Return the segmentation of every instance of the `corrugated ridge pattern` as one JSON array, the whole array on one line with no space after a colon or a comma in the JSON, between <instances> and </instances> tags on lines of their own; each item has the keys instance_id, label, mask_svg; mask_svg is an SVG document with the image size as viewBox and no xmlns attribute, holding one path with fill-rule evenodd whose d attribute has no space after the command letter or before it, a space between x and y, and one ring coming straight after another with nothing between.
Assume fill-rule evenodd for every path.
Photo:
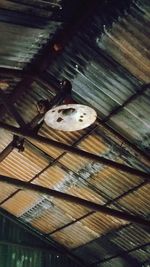
<instances>
[{"instance_id":1,"label":"corrugated ridge pattern","mask_svg":"<svg viewBox=\"0 0 150 267\"><path fill-rule=\"evenodd\" d=\"M1 152L9 145L12 140L12 135L9 133L5 133L7 132L2 129L0 129L0 152Z\"/></svg>"},{"instance_id":2,"label":"corrugated ridge pattern","mask_svg":"<svg viewBox=\"0 0 150 267\"><path fill-rule=\"evenodd\" d=\"M47 169L34 180L34 183L74 195L102 204L106 203L106 199L102 197L100 192L98 193L96 189L99 189L106 194L108 198L112 199L116 197L142 182L140 178L125 174L116 171L111 168L102 168L101 164L89 165L87 165L87 160L80 159L83 165L83 171L80 167L79 172L76 168L74 173L69 169L64 169L63 165L59 164L59 163L52 166ZM4 203L2 206L11 212L13 209L13 213L17 216L21 216L22 220L29 221L35 227L46 233L54 231L58 228L63 226L72 220L77 219L87 213L88 209L54 199L49 200L57 208L61 209L62 215L52 212L51 207L44 206L45 201L43 197L37 194L30 196L30 192L23 192L21 191L12 198ZM92 134L92 136L88 136L81 142L79 146L87 151L96 152L101 154L102 152L111 155L111 146L104 142L105 141L96 134ZM98 221L87 230L92 232L94 226L97 230L96 234L98 238L98 232L103 235L107 230L111 230L111 224L107 223L105 228L101 218L99 216L101 223L101 227ZM38 167L39 165L39 154L34 154L34 157L32 152L32 164L38 161ZM63 132L60 136L60 133L54 133L54 137L58 140L61 136L67 138ZM29 151L34 148L29 144L25 150L28 155L28 146L30 147ZM89 217L84 221L90 225L90 219ZM63 220L63 212L67 216L65 220ZM77 238L75 233L74 238L74 242L77 242ZM80 236L80 245L84 244ZM113 158L116 157L118 153L114 152ZM55 226L51 223L53 222L59 222ZM89 182L93 185L93 189L89 186ZM69 231L68 227L63 231ZM73 133L68 136L74 137ZM43 203L43 209L42 207L40 203ZM47 128L48 133L51 131ZM73 159L70 163L74 163ZM76 223L72 227L73 230ZM55 236L59 236L57 232ZM119 226L120 222L116 225ZM87 240L90 241L91 237ZM65 155L69 157L69 154ZM79 157L73 157L77 159Z\"/></svg>"},{"instance_id":3,"label":"corrugated ridge pattern","mask_svg":"<svg viewBox=\"0 0 150 267\"><path fill-rule=\"evenodd\" d=\"M120 231L119 232L116 237L115 237L110 240L123 248L123 249L128 250L126 249L131 249L138 246L149 242L150 240L150 234L148 234L145 230L140 227L136 225L132 226L127 227Z\"/></svg>"},{"instance_id":4,"label":"corrugated ridge pattern","mask_svg":"<svg viewBox=\"0 0 150 267\"><path fill-rule=\"evenodd\" d=\"M64 54L50 67L49 72L60 79L64 76L72 81L74 96L78 103L87 103L96 109L101 119L105 119L110 113L124 103L130 97L137 92L143 83L150 83L149 75L150 71L149 50L149 7L148 3L142 2L134 2L127 11L120 15L119 9L114 11L118 14L118 18L109 26L107 15L101 14L101 10L97 8L97 14L89 20L78 35L74 37L73 41L65 50ZM147 122L149 115L149 99L146 92L143 96L139 97L120 112L109 120L109 124L132 142L137 145L148 154L149 150L149 121ZM138 104L139 109L135 109ZM140 103L140 108L138 103Z\"/></svg>"},{"instance_id":5,"label":"corrugated ridge pattern","mask_svg":"<svg viewBox=\"0 0 150 267\"><path fill-rule=\"evenodd\" d=\"M113 199L113 198L117 197L125 192L126 192L133 187L134 187L141 184L143 180L138 177L135 177L131 175L124 173L119 172L119 171L109 167L107 168L105 167L104 169L99 171L97 174L93 175L92 176L90 179L90 183L94 185L96 187L100 189L107 195L111 198Z\"/></svg>"},{"instance_id":6,"label":"corrugated ridge pattern","mask_svg":"<svg viewBox=\"0 0 150 267\"><path fill-rule=\"evenodd\" d=\"M19 191L19 192L2 204L1 207L5 209L16 216L17 217L19 217L33 206L37 204L38 203L40 198L39 194L28 191Z\"/></svg>"},{"instance_id":7,"label":"corrugated ridge pattern","mask_svg":"<svg viewBox=\"0 0 150 267\"><path fill-rule=\"evenodd\" d=\"M69 46L49 70L57 78L67 77L72 81L74 96L80 102L85 102L97 109L101 118L109 117L110 112L124 103L131 95L136 93L143 82L149 82L149 53L148 49L149 17L146 5L140 6L141 0L132 5L123 17L119 17L112 25L111 29L104 25L98 9L93 23L89 18L89 25L83 35L80 31ZM69 153L60 158L58 163L45 170L42 174L38 175L52 161L46 157L33 146L25 144L25 151L20 155L15 149L2 163L0 169L3 175L7 175L28 181L37 175L34 183L72 194L105 205L108 199L112 200L133 189L144 182L141 178L122 173L87 160ZM118 228L127 223L99 213L94 213L80 221L79 218L91 211L83 207L47 197L27 191L20 191L1 206L45 234L55 231L49 236L71 249L84 245L114 230L114 237L110 240L125 251L146 242L150 239L146 231L139 227L128 227L118 233ZM147 118L149 114L149 90L130 103L110 120L111 125L147 152L149 141L148 137L149 131L149 122ZM29 62L48 37L49 29L44 30L30 29L27 35L21 38L20 47L12 47L11 53L7 55L2 55L2 67L5 59L5 65L21 68ZM105 140L100 134L94 133L84 139L78 146L90 152L103 155L113 160L126 164L130 164L130 155L124 155L121 146L120 150ZM149 185L145 185L114 203L110 207L124 209L130 212L146 217L149 212ZM27 123L36 116L36 102L42 96L52 98L50 94L37 84L33 84L28 96L17 102L17 108ZM39 132L42 135L71 145L78 141L87 131L69 133L57 132L43 125ZM63 151L34 142L34 144L55 159L63 153ZM15 43L19 40L19 33L22 26L10 27L7 32L9 39L13 35L17 37ZM14 187L4 186L6 197L14 191ZM72 225L59 229L72 221ZM37 45L32 41L38 36ZM4 32L7 23L2 23ZM29 44L33 46L33 51L29 49ZM5 52L9 51L9 45L7 45ZM3 202L4 197L2 192L1 197ZM5 39L1 45L5 45ZM73 223L77 218L78 222ZM27 40L27 45L23 45ZM101 191L105 197L101 196Z\"/></svg>"},{"instance_id":8,"label":"corrugated ridge pattern","mask_svg":"<svg viewBox=\"0 0 150 267\"><path fill-rule=\"evenodd\" d=\"M131 253L128 254L130 255L138 260L138 261L143 262L147 262L148 264L149 258L149 254L150 246L145 246L144 249L140 249L135 251Z\"/></svg>"},{"instance_id":9,"label":"corrugated ridge pattern","mask_svg":"<svg viewBox=\"0 0 150 267\"><path fill-rule=\"evenodd\" d=\"M42 267L42 260L41 253L39 250L38 252L30 249L18 248L18 247L6 245L4 246L5 245L1 246L0 247L1 262L2 266L18 266L31 267L35 266L38 267Z\"/></svg>"},{"instance_id":10,"label":"corrugated ridge pattern","mask_svg":"<svg viewBox=\"0 0 150 267\"><path fill-rule=\"evenodd\" d=\"M41 155L32 151L32 147L26 144L25 145L25 149L23 153L20 152L20 153L15 149L1 162L0 169L2 168L3 171L6 171L6 175L10 175L12 177L28 181L41 171L42 169L48 165L49 161Z\"/></svg>"},{"instance_id":11,"label":"corrugated ridge pattern","mask_svg":"<svg viewBox=\"0 0 150 267\"><path fill-rule=\"evenodd\" d=\"M18 111L22 117L24 119L25 123L29 123L39 114L37 109L37 105L38 101L45 99L51 101L53 98L53 94L47 89L45 89L41 86L43 85L38 84L38 82L33 82L29 89L28 90L28 91L23 92L20 98L16 101L15 105Z\"/></svg>"},{"instance_id":12,"label":"corrugated ridge pattern","mask_svg":"<svg viewBox=\"0 0 150 267\"><path fill-rule=\"evenodd\" d=\"M28 27L19 25L15 25L4 22L0 22L1 31L2 35L4 33L0 48L0 56L1 60L0 65L1 67L22 69L27 66L26 65L26 64L31 62L34 57L39 51L42 46L46 43L50 36L50 34L54 33L59 24L55 23L52 23L45 25L45 29L43 26L43 29L39 29L37 24L37 28L32 28L32 19L31 21L31 29L30 26L30 21L28 21ZM11 22L11 18L10 16L10 20Z\"/></svg>"},{"instance_id":13,"label":"corrugated ridge pattern","mask_svg":"<svg viewBox=\"0 0 150 267\"><path fill-rule=\"evenodd\" d=\"M146 215L145 216L149 215L150 207L150 196L149 192L150 188L150 184L148 184L141 187L135 192L132 195L132 193L124 197L118 201L119 204L124 207L131 212L142 215Z\"/></svg>"}]
</instances>

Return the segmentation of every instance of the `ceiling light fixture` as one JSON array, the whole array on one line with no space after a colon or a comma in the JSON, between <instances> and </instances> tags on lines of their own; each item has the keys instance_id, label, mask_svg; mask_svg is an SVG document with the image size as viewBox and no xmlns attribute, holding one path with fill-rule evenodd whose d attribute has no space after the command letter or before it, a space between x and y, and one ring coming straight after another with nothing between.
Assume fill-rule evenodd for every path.
<instances>
[{"instance_id":1,"label":"ceiling light fixture","mask_svg":"<svg viewBox=\"0 0 150 267\"><path fill-rule=\"evenodd\" d=\"M72 93L72 86L70 82L66 79L60 82L60 90L61 94L59 94L59 99L63 96L63 100L62 105L55 106L51 108L49 107L51 106L48 100L42 100L38 102L38 112L41 113L45 114L44 116L44 120L47 125L52 128L56 130L63 131L76 131L81 130L88 127L96 121L97 115L96 111L92 108L86 105L78 104L76 104L72 98L71 91ZM57 102L60 103L60 100L59 102L56 95Z\"/></svg>"},{"instance_id":2,"label":"ceiling light fixture","mask_svg":"<svg viewBox=\"0 0 150 267\"><path fill-rule=\"evenodd\" d=\"M75 104L68 104L64 105L61 105L54 108L53 108L46 113L44 119L45 123L50 127L57 130L64 131L77 131L85 128L89 126L95 122L97 115L94 109L85 105Z\"/></svg>"}]
</instances>

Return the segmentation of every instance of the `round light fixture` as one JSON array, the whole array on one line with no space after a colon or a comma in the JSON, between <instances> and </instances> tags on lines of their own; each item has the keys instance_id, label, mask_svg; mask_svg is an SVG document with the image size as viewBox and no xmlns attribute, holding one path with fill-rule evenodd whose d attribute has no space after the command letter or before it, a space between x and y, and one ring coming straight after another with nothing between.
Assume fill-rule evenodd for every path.
<instances>
[{"instance_id":1,"label":"round light fixture","mask_svg":"<svg viewBox=\"0 0 150 267\"><path fill-rule=\"evenodd\" d=\"M85 128L89 126L94 123L97 117L97 115L94 109L85 105L75 104L66 104L68 105L64 105L58 106L48 111L45 115L44 120L47 125L52 128L56 130L65 131L77 131Z\"/></svg>"}]
</instances>

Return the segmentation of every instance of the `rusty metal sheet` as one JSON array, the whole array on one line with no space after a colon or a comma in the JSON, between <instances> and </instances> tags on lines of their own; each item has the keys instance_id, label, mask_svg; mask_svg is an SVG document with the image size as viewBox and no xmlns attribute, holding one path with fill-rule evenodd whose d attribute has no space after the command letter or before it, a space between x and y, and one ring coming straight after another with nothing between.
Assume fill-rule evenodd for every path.
<instances>
[{"instance_id":1,"label":"rusty metal sheet","mask_svg":"<svg viewBox=\"0 0 150 267\"><path fill-rule=\"evenodd\" d=\"M0 166L0 170L4 171L3 172L3 174L8 175L11 177L12 177L28 181L36 175L45 167L49 164L49 160L45 158L44 157L43 155L36 151L34 151L32 150L32 146L26 143L24 145L25 149L24 152L18 152L18 149L14 149L1 163Z\"/></svg>"},{"instance_id":2,"label":"rusty metal sheet","mask_svg":"<svg viewBox=\"0 0 150 267\"><path fill-rule=\"evenodd\" d=\"M35 193L26 191L20 191L17 193L11 198L5 201L5 202L0 206L16 216L17 217L19 217L25 212L33 206L39 201L39 195Z\"/></svg>"},{"instance_id":3,"label":"rusty metal sheet","mask_svg":"<svg viewBox=\"0 0 150 267\"><path fill-rule=\"evenodd\" d=\"M49 101L51 101L55 95L46 88L43 88L43 86L37 82L33 82L30 87L31 88L26 88L28 89L24 91L17 101L15 101L15 106L22 117L24 119L25 123L30 123L39 113L37 107L38 100L39 101L45 99Z\"/></svg>"},{"instance_id":4,"label":"rusty metal sheet","mask_svg":"<svg viewBox=\"0 0 150 267\"><path fill-rule=\"evenodd\" d=\"M73 96L78 103L83 103L88 104L95 108L99 115L100 119L105 119L114 110L122 105L128 98L137 93L142 84L150 82L149 39L149 5L143 1L139 1L133 4L123 15L119 14L117 19L111 25L107 25L107 18L104 20L100 14L100 10L97 10L97 14L90 18L83 30L76 35L71 43L65 50L63 54L50 68L48 72L59 79L65 77L71 80L73 87ZM148 100L150 95L146 92L145 95L130 103L125 109L117 114L108 121L109 125L118 131L145 152L149 152L149 119L149 111L146 109L149 105ZM139 111L135 110L138 105ZM143 111L144 103L145 108Z\"/></svg>"},{"instance_id":5,"label":"rusty metal sheet","mask_svg":"<svg viewBox=\"0 0 150 267\"><path fill-rule=\"evenodd\" d=\"M117 235L116 236L111 238L112 243L113 242L122 248L126 250L131 249L138 246L149 242L150 240L150 234L148 234L145 230L140 227L136 225L131 225L127 227L126 227L119 231Z\"/></svg>"},{"instance_id":6,"label":"rusty metal sheet","mask_svg":"<svg viewBox=\"0 0 150 267\"><path fill-rule=\"evenodd\" d=\"M124 197L118 201L119 204L131 212L134 213L147 216L148 213L149 215L150 205L150 194L149 196L150 185L148 184L141 187L135 192L132 195L132 193Z\"/></svg>"},{"instance_id":7,"label":"rusty metal sheet","mask_svg":"<svg viewBox=\"0 0 150 267\"><path fill-rule=\"evenodd\" d=\"M84 244L88 242L93 239L94 239L98 237L98 234L92 230L82 224L83 223L77 222L76 224L69 226L67 226L69 227L52 234L52 238L61 244L62 244L71 249L72 247L72 249L79 246Z\"/></svg>"}]
</instances>

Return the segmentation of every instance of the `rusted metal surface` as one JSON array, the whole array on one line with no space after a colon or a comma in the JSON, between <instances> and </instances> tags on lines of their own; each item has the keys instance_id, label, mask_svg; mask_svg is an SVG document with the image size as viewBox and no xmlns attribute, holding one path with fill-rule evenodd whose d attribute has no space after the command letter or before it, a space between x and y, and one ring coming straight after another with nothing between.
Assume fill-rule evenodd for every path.
<instances>
[{"instance_id":1,"label":"rusted metal surface","mask_svg":"<svg viewBox=\"0 0 150 267\"><path fill-rule=\"evenodd\" d=\"M104 267L105 266L104 263L110 262L111 264L112 260L113 260L120 257L121 258L132 255L135 258L140 259L141 262L143 262L147 260L149 260L149 258L148 253L144 250L148 250L149 248L149 243L147 243L143 245L140 245L132 249L129 249L128 252L125 251L121 253L121 252L111 257L106 258L101 261L99 261L99 263L91 265L91 266L95 267L93 266L102 266L102 263Z\"/></svg>"},{"instance_id":2,"label":"rusted metal surface","mask_svg":"<svg viewBox=\"0 0 150 267\"><path fill-rule=\"evenodd\" d=\"M131 5L131 1L114 1L113 7L109 2L96 6L96 0L91 10L74 26L70 23L64 38L58 34L58 42L54 47L60 50L56 56L51 54L51 33L60 28L60 23L50 21L52 14L58 19L57 8L51 8L51 4L41 1L23 1L2 1L1 6L4 10L0 12L2 32L7 32L2 40L0 50L1 60L0 81L3 87L8 83L9 87L2 91L9 102L13 104L26 123L34 127L43 119L37 114L36 103L42 98L48 98L51 104L58 89L54 85L64 78L68 78L73 86L73 98L80 104L85 103L96 109L99 115L99 120L91 129L65 134L59 131L54 131L45 125L40 124L39 134L44 137L76 147L131 167L139 170L143 173L149 173L149 87L141 91L149 80L149 2L145 0L138 0ZM12 135L0 131L1 164L0 169L1 175L12 176L42 186L83 198L120 211L125 211L131 214L142 216L148 220L150 202L149 195L149 183L140 175L126 174L104 165L93 160L67 153L63 149L51 147L34 140L25 141L25 149L23 153L19 153L17 149L11 150ZM148 241L144 239L144 235L149 238L146 229L138 228L134 225L132 230L124 221L101 215L87 208L60 200L48 198L44 195L32 194L8 185L3 186L4 191L0 193L0 200L1 206L16 216L24 223L37 229L46 240L54 239L70 249L76 248L72 252L85 261L93 264L119 255L133 264L132 265L141 264L148 259L147 253L144 249ZM15 121L2 108L3 122L17 126ZM24 19L34 10L35 22ZM19 12L24 13L20 22ZM47 67L47 71L41 74L38 69L43 71ZM19 14L15 22L14 14ZM8 20L10 16L11 9L11 25ZM70 3L68 10L73 10ZM125 230L120 234L120 227ZM44 24L49 17L48 25ZM67 6L63 6L64 14ZM46 43L45 54L43 49ZM134 245L127 241L133 241ZM115 264L111 260L109 264ZM12 39L12 43L7 41ZM22 67L26 67L22 72ZM113 236L109 235L113 231ZM62 39L62 48L60 44Z\"/></svg>"},{"instance_id":3,"label":"rusted metal surface","mask_svg":"<svg viewBox=\"0 0 150 267\"><path fill-rule=\"evenodd\" d=\"M0 127L8 131L23 137L29 138L32 140L34 140L45 144L53 146L55 148L59 148L64 150L68 152L71 152L77 155L82 156L86 158L103 164L107 166L110 166L116 169L121 170L128 173L140 176L144 178L149 179L149 174L147 173L145 173L139 170L133 169L133 168L118 162L113 161L108 159L107 158L98 156L98 155L87 152L84 150L79 149L56 141L51 139L46 138L42 136L33 134L31 133L27 133L26 131L20 130L18 128L2 123L0 123Z\"/></svg>"},{"instance_id":4,"label":"rusted metal surface","mask_svg":"<svg viewBox=\"0 0 150 267\"><path fill-rule=\"evenodd\" d=\"M0 138L1 136L0 145L0 152L1 152L11 143L12 139L12 135L8 133L7 135L6 132L4 132L1 128L0 133Z\"/></svg>"},{"instance_id":5,"label":"rusted metal surface","mask_svg":"<svg viewBox=\"0 0 150 267\"><path fill-rule=\"evenodd\" d=\"M29 123L39 114L37 108L37 104L39 100L44 99L51 101L55 95L52 91L52 93L48 90L44 89L38 82L33 82L27 95L26 96L26 92L24 93L22 93L22 95L19 100L18 99L15 103L15 106L20 113L21 117L22 116L26 123Z\"/></svg>"},{"instance_id":6,"label":"rusted metal surface","mask_svg":"<svg viewBox=\"0 0 150 267\"><path fill-rule=\"evenodd\" d=\"M39 235L37 231L33 228L30 226L24 225L26 224L22 222L14 216L2 209L0 209L0 213L3 220L1 220L1 225L4 227L1 227L2 232L1 234L2 238L5 235L10 241L10 239L14 241L19 240L19 243L23 244L25 242L27 245L27 239L30 244L32 244L32 248L35 249L34 245L35 247L36 245L38 250L38 244L42 246L42 251L46 247L49 251L52 255L45 255L45 252L42 256L42 267L43 265L43 258L48 257L47 261L44 261L44 265L48 266L51 262L56 264L56 265L60 264L60 258L63 260L64 266L76 266L88 267L86 265L75 256L70 253L67 249L61 247L54 241L52 241L50 246L50 240L48 240L42 236L42 234ZM22 262L22 257L25 251L24 252L21 245L19 252L19 255L17 255L18 251L19 250L15 248L11 252L11 243L9 246L10 250L10 252L9 250L11 257L13 252L16 252L17 258L16 256L17 265L25 261L28 265L25 258ZM5 253L3 253L4 259L3 266L5 266L6 262L10 264L11 266L12 261L8 262L5 256ZM29 261L33 266L33 261L36 265L37 261L34 261L29 260ZM56 259L52 258L52 256L56 253L57 253ZM11 258L14 264L14 258L10 257L9 258ZM6 252L6 246L3 251ZM7 221L6 225L3 224ZM21 259L20 261L20 257L21 255ZM39 251L36 252L39 253ZM45 242L40 242L43 241Z\"/></svg>"},{"instance_id":7,"label":"rusted metal surface","mask_svg":"<svg viewBox=\"0 0 150 267\"><path fill-rule=\"evenodd\" d=\"M46 166L49 164L49 160L45 158L42 154L36 153L34 154L33 150L32 152L32 147L27 144L25 144L25 149L23 153L19 153L17 149L14 149L1 163L0 167L1 171L8 173L13 177L17 177L17 174L19 174L21 179L26 180L26 179L29 180L30 179Z\"/></svg>"},{"instance_id":8,"label":"rusted metal surface","mask_svg":"<svg viewBox=\"0 0 150 267\"><path fill-rule=\"evenodd\" d=\"M5 176L2 175L0 178L1 182L12 185L20 187L27 190L30 190L37 193L42 194L40 193L50 196L76 204L78 204L87 208L95 210L95 211L103 213L103 214L112 216L119 219L143 225L149 227L150 225L150 221L145 219L141 217L135 216L125 212L123 212L113 209L106 207L92 201L89 201L79 197L77 197L73 195L64 193L44 187L30 183L25 182L11 177Z\"/></svg>"},{"instance_id":9,"label":"rusted metal surface","mask_svg":"<svg viewBox=\"0 0 150 267\"><path fill-rule=\"evenodd\" d=\"M149 212L150 203L149 194L150 185L149 184L141 186L134 194L131 194L124 197L120 200L119 201L120 205L123 205L126 209L132 211L130 212L135 213L143 215L142 214L146 216Z\"/></svg>"},{"instance_id":10,"label":"rusted metal surface","mask_svg":"<svg viewBox=\"0 0 150 267\"><path fill-rule=\"evenodd\" d=\"M103 139L98 136L100 135L95 135L87 138L86 137L84 142L83 140L79 146L84 149L88 150L92 152L97 151L97 153L107 152L109 151ZM49 130L50 129L43 128L43 132L44 136L47 132L48 136L54 135L53 136L54 139L60 140L67 143L72 141L76 138L81 136L79 133L71 134L71 136L65 135L62 133L57 132L53 132ZM60 179L60 177L64 177L62 175L62 168L58 173L56 178L56 182L53 184L54 180L48 182L49 177L51 177L51 175L55 173L54 169L53 169L49 171L51 172L46 172L41 175L38 180L42 182L40 183L47 186L56 186L56 188L60 189L59 185L57 188L57 183L59 183ZM62 208L62 203L57 201L56 204L60 206L63 211L66 212L72 216L76 216L77 219L80 215L81 216L87 212L86 209L83 214L79 208L80 207L77 208L78 212L76 211L74 206L69 206L65 204L64 204ZM47 219L44 215L41 215L45 217L38 218L38 214L37 219L33 219L33 225L38 228L44 229L43 221L47 220L49 217L48 215ZM85 180L86 176L87 176L88 180L90 179L90 182L92 182L91 178L93 177L89 178L88 178L89 176L88 172L91 170L91 174L96 171L96 174L98 170L97 167L94 172L94 166L93 164L93 167L87 168L86 173L83 168L83 174L81 170L80 173L81 176L82 174ZM105 191L103 187L102 190L110 196L110 188L112 188L112 182L117 174L117 172L115 172L115 174L110 181L110 185L108 182L108 189ZM120 194L118 191L120 187L120 185L118 188L118 183L120 184L121 180L118 176L119 180L116 180L116 186L115 188L116 192L116 196ZM30 211L24 214L22 217L24 219L28 218L28 214L32 213L32 209L30 204ZM46 224L47 225L46 232L48 231L48 226L50 231L51 228L52 229L50 225ZM75 158L74 160L70 161L70 168L74 163ZM128 190L124 183L122 187L124 190ZM75 195L78 191L76 187L75 191L72 191ZM111 173L113 171L111 170L110 170L110 174L108 171L108 178ZM89 196L88 190L85 197ZM93 185L98 186L98 184L94 184L94 180L93 181ZM33 200L32 204L36 206L34 201ZM39 215L42 211L43 210L39 210ZM81 157L79 162L83 161ZM103 185L104 184L104 180L102 183L99 184ZM67 160L63 162L65 165L65 162L67 163ZM133 187L135 182L133 179ZM92 240L90 239L95 237L94 236L89 239L87 240ZM137 179L137 183L140 183L140 179L139 182ZM65 186L64 188L69 189L69 188ZM35 216L38 213L34 212ZM85 193L86 192L84 188L84 195ZM14 209L15 207L15 203L13 208ZM85 163L83 162L83 167ZM73 178L76 179L76 176ZM130 185L128 188L130 188L131 184ZM7 208L7 202L5 205L6 205ZM77 169L78 165L76 165ZM106 177L105 181L107 181ZM63 187L61 187L61 191L62 189ZM84 244L84 241L80 241L83 242ZM81 195L81 193L78 194ZM44 202L43 205L44 207ZM62 185L63 186L63 182Z\"/></svg>"},{"instance_id":11,"label":"rusted metal surface","mask_svg":"<svg viewBox=\"0 0 150 267\"><path fill-rule=\"evenodd\" d=\"M87 243L87 244L76 249L74 251L76 255L84 259L87 256L89 259L90 264L91 262L91 267L101 266L103 263L114 264L112 260L119 257L122 259L128 260L130 261L132 267L132 255L130 259L130 253L137 256L134 258L133 256L133 259L137 259L136 265L136 267L139 261L139 267L144 261L143 258L147 259L149 256L149 234L147 235L144 229L141 228L131 224L128 225L122 226L116 231L109 231L106 235L102 235L101 237L96 239L91 242ZM139 259L138 257L139 254Z\"/></svg>"},{"instance_id":12,"label":"rusted metal surface","mask_svg":"<svg viewBox=\"0 0 150 267\"><path fill-rule=\"evenodd\" d=\"M46 29L39 29L27 27L19 25L15 25L4 22L0 22L1 32L3 36L0 48L1 63L0 64L1 67L10 68L15 68L22 69L27 66L25 65L30 62L35 54L39 51L42 45L48 40L49 36L50 33L54 33L56 29L57 24L53 23L49 24L50 25L44 28ZM10 20L11 22L11 18L10 16ZM36 38L36 43L35 41Z\"/></svg>"},{"instance_id":13,"label":"rusted metal surface","mask_svg":"<svg viewBox=\"0 0 150 267\"><path fill-rule=\"evenodd\" d=\"M136 93L142 84L149 83L149 73L150 69L148 44L149 42L149 27L148 6L141 2L139 10L139 5L134 3L122 17L118 13L118 18L113 23L111 28L107 23L107 17L104 19L100 14L101 10L97 10L97 16L91 17L83 30L79 34L75 36L73 42L65 50L63 56L59 58L49 70L49 73L60 78L64 76L72 81L74 91L73 96L77 102L84 103L88 103L98 111L100 118L104 121L114 110L118 109L130 98ZM136 100L124 107L123 111L111 118L108 124L148 154L149 144L149 128L145 117L149 117L147 109L149 105L149 89L143 96L139 96ZM144 103L146 111L143 112L143 108L136 110L132 106L139 102ZM63 71L59 71L60 66Z\"/></svg>"}]
</instances>

